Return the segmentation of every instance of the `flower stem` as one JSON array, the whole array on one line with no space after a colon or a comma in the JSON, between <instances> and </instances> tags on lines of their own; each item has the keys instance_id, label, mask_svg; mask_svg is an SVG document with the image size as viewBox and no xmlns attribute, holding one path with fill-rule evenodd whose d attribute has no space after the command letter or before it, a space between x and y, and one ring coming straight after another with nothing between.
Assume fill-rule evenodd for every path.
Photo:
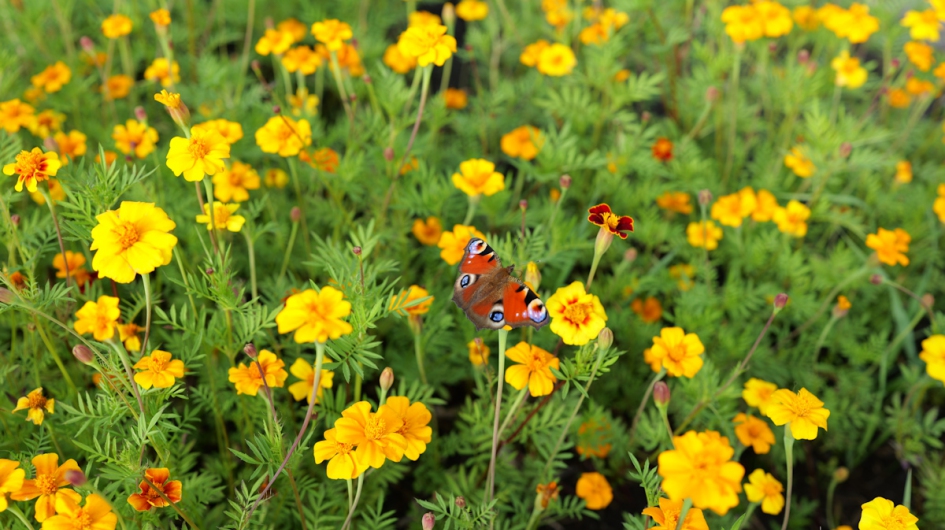
<instances>
[{"instance_id":1,"label":"flower stem","mask_svg":"<svg viewBox=\"0 0 945 530\"><path fill-rule=\"evenodd\" d=\"M676 526L675 525L675 530L683 530L685 520L692 505L692 498L686 498L683 503Z\"/></svg>"},{"instance_id":2,"label":"flower stem","mask_svg":"<svg viewBox=\"0 0 945 530\"><path fill-rule=\"evenodd\" d=\"M529 390L527 386L522 388L515 400L507 412L506 417L499 429L498 434L499 438L501 438L502 434L508 426L516 414L518 410L529 394Z\"/></svg>"},{"instance_id":3,"label":"flower stem","mask_svg":"<svg viewBox=\"0 0 945 530\"><path fill-rule=\"evenodd\" d=\"M304 203L305 202L300 183L296 163L296 159L293 157L289 157L288 162L290 172L297 197L300 216L300 220L303 232L303 240L305 244L307 254L311 254L311 248L309 238L309 232L307 227L306 214Z\"/></svg>"},{"instance_id":4,"label":"flower stem","mask_svg":"<svg viewBox=\"0 0 945 530\"><path fill-rule=\"evenodd\" d=\"M142 480L150 487L151 491L158 493L161 498L177 512L177 514L181 516L188 525L195 530L199 530L199 528L187 514L174 502L159 488L145 476L142 476Z\"/></svg>"},{"instance_id":5,"label":"flower stem","mask_svg":"<svg viewBox=\"0 0 945 530\"><path fill-rule=\"evenodd\" d=\"M405 151L401 158L399 163L394 167L394 176L390 186L385 197L382 209L382 214L386 212L390 201L399 172L408 156L416 138L422 118L428 94L431 74L433 69L433 65L427 65L422 72L422 82L421 97L414 126Z\"/></svg>"},{"instance_id":6,"label":"flower stem","mask_svg":"<svg viewBox=\"0 0 945 530\"><path fill-rule=\"evenodd\" d=\"M248 255L250 271L251 291L253 299L258 299L258 294L256 272L255 254L253 240L248 230L243 232L247 242L248 251Z\"/></svg>"},{"instance_id":7,"label":"flower stem","mask_svg":"<svg viewBox=\"0 0 945 530\"><path fill-rule=\"evenodd\" d=\"M72 393L74 394L78 394L77 388L66 369L61 359L46 332L43 325L39 322L38 318L34 315L34 321L36 324L36 329L39 334L41 339L47 348L61 372Z\"/></svg>"},{"instance_id":8,"label":"flower stem","mask_svg":"<svg viewBox=\"0 0 945 530\"><path fill-rule=\"evenodd\" d=\"M273 475L266 487L260 493L248 513L247 520L250 520L254 512L283 470L304 436L312 417L318 389L320 384L321 374L325 351L326 344L321 342L316 342L316 360L314 369L315 373L312 390L309 399L309 404L300 430L288 452L277 470Z\"/></svg>"},{"instance_id":9,"label":"flower stem","mask_svg":"<svg viewBox=\"0 0 945 530\"><path fill-rule=\"evenodd\" d=\"M35 530L32 525L22 512L18 508L11 504L7 509L16 516L17 519L29 530Z\"/></svg>"},{"instance_id":10,"label":"flower stem","mask_svg":"<svg viewBox=\"0 0 945 530\"><path fill-rule=\"evenodd\" d=\"M143 283L145 302L146 318L145 333L141 348L141 355L147 355L148 351L148 342L150 334L152 314L152 298L150 281L148 273L141 274Z\"/></svg>"},{"instance_id":11,"label":"flower stem","mask_svg":"<svg viewBox=\"0 0 945 530\"><path fill-rule=\"evenodd\" d=\"M424 350L422 345L421 334L420 330L411 326L414 337L414 347L416 360L421 380L424 385L428 385L428 380L426 375L424 363Z\"/></svg>"},{"instance_id":12,"label":"flower stem","mask_svg":"<svg viewBox=\"0 0 945 530\"><path fill-rule=\"evenodd\" d=\"M340 67L337 57L337 53L333 50L330 51L331 72L334 78L350 125L354 123L354 117L349 102L349 98L342 79Z\"/></svg>"},{"instance_id":13,"label":"flower stem","mask_svg":"<svg viewBox=\"0 0 945 530\"><path fill-rule=\"evenodd\" d=\"M666 373L665 369L661 369L660 372L656 373L651 380L647 388L639 406L630 427L628 447L632 446L632 445L638 425L649 399L652 393L656 383L664 377Z\"/></svg>"},{"instance_id":14,"label":"flower stem","mask_svg":"<svg viewBox=\"0 0 945 530\"><path fill-rule=\"evenodd\" d=\"M469 225L474 217L478 204L482 195L476 195L468 197L468 206L466 215L463 222L463 225Z\"/></svg>"},{"instance_id":15,"label":"flower stem","mask_svg":"<svg viewBox=\"0 0 945 530\"><path fill-rule=\"evenodd\" d=\"M498 370L497 379L498 379L495 403L493 433L490 462L488 470L488 474L486 496L486 504L491 503L494 495L494 483L495 471L499 434L499 421L502 398L505 366L505 357L508 334L508 330L500 329L498 332L498 340L499 344L498 351Z\"/></svg>"},{"instance_id":16,"label":"flower stem","mask_svg":"<svg viewBox=\"0 0 945 530\"><path fill-rule=\"evenodd\" d=\"M66 276L66 283L67 287L71 287L72 279L72 275L69 269L69 265L58 220L51 196L46 188L39 187L38 189L45 200L50 212L56 233L58 242L63 260Z\"/></svg>"},{"instance_id":17,"label":"flower stem","mask_svg":"<svg viewBox=\"0 0 945 530\"><path fill-rule=\"evenodd\" d=\"M277 284L280 284L286 273L289 262L298 230L299 223L292 223L289 240L285 253Z\"/></svg>"},{"instance_id":18,"label":"flower stem","mask_svg":"<svg viewBox=\"0 0 945 530\"><path fill-rule=\"evenodd\" d=\"M585 290L589 290L592 283L601 258L603 253L595 251L588 277L585 286Z\"/></svg>"},{"instance_id":19,"label":"flower stem","mask_svg":"<svg viewBox=\"0 0 945 530\"><path fill-rule=\"evenodd\" d=\"M731 120L728 138L728 150L724 167L722 182L722 187L724 188L731 172L734 160L737 125L738 96L740 73L740 64L743 45L736 44L732 71L730 92L731 104L730 116Z\"/></svg>"},{"instance_id":20,"label":"flower stem","mask_svg":"<svg viewBox=\"0 0 945 530\"><path fill-rule=\"evenodd\" d=\"M126 351L121 343L113 340L108 342L118 354L126 371L130 386L136 398L139 408L140 413L142 418L146 418L143 402L137 384L134 380L134 372Z\"/></svg>"},{"instance_id":21,"label":"flower stem","mask_svg":"<svg viewBox=\"0 0 945 530\"><path fill-rule=\"evenodd\" d=\"M790 513L792 497L793 479L793 448L795 439L790 428L790 422L784 426L784 442L786 459L787 477L787 486L785 498L786 500L783 523L781 529L785 530L787 529Z\"/></svg>"},{"instance_id":22,"label":"flower stem","mask_svg":"<svg viewBox=\"0 0 945 530\"><path fill-rule=\"evenodd\" d=\"M354 512L357 507L361 494L364 478L363 472L358 478L357 486L355 496L353 502L352 502L346 519L342 527L342 530L347 530L350 526L353 516Z\"/></svg>"}]
</instances>

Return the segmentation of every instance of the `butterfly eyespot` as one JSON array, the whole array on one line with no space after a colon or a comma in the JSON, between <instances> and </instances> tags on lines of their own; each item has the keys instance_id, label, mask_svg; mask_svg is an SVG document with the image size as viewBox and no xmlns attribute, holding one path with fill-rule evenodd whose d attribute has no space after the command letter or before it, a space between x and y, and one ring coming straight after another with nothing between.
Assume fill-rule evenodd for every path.
<instances>
[{"instance_id":1,"label":"butterfly eyespot","mask_svg":"<svg viewBox=\"0 0 945 530\"><path fill-rule=\"evenodd\" d=\"M548 312L541 300L536 298L529 303L527 309L527 313L530 319L535 322L540 324L548 319Z\"/></svg>"},{"instance_id":2,"label":"butterfly eyespot","mask_svg":"<svg viewBox=\"0 0 945 530\"><path fill-rule=\"evenodd\" d=\"M472 238L467 245L467 251L471 254L478 254L482 253L487 246L485 242L481 239L477 238Z\"/></svg>"},{"instance_id":3,"label":"butterfly eyespot","mask_svg":"<svg viewBox=\"0 0 945 530\"><path fill-rule=\"evenodd\" d=\"M464 288L468 286L470 283L470 277L469 275L465 275L461 278L460 282L460 286Z\"/></svg>"},{"instance_id":4,"label":"butterfly eyespot","mask_svg":"<svg viewBox=\"0 0 945 530\"><path fill-rule=\"evenodd\" d=\"M490 319L494 322L500 322L504 320L504 316L503 312L499 311L493 311L490 315Z\"/></svg>"}]
</instances>

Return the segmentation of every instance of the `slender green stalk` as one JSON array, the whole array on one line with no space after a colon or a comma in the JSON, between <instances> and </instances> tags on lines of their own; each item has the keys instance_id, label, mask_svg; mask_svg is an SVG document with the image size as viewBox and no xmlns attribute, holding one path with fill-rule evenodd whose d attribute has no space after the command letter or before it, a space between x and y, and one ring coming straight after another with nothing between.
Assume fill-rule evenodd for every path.
<instances>
[{"instance_id":1,"label":"slender green stalk","mask_svg":"<svg viewBox=\"0 0 945 530\"><path fill-rule=\"evenodd\" d=\"M346 530L350 527L352 520L355 509L356 510L361 494L364 478L363 472L358 478L356 493L353 502L352 502L346 519L343 525L341 530Z\"/></svg>"},{"instance_id":2,"label":"slender green stalk","mask_svg":"<svg viewBox=\"0 0 945 530\"><path fill-rule=\"evenodd\" d=\"M730 119L730 125L728 137L728 150L724 167L722 181L722 186L724 189L732 170L734 159L736 144L737 122L738 96L740 73L741 68L740 65L743 45L736 44L731 79L730 96L731 100Z\"/></svg>"},{"instance_id":3,"label":"slender green stalk","mask_svg":"<svg viewBox=\"0 0 945 530\"><path fill-rule=\"evenodd\" d=\"M498 380L495 403L493 427L493 435L490 462L488 470L487 487L485 495L487 504L491 502L494 496L494 479L499 436L499 421L503 394L506 348L508 336L508 331L501 328L498 332L498 340L499 344L498 353Z\"/></svg>"},{"instance_id":4,"label":"slender green stalk","mask_svg":"<svg viewBox=\"0 0 945 530\"><path fill-rule=\"evenodd\" d=\"M141 355L147 355L148 351L148 343L150 334L152 317L152 296L149 275L145 273L141 275L143 284L145 300L146 322L144 339L142 343L141 350Z\"/></svg>"},{"instance_id":5,"label":"slender green stalk","mask_svg":"<svg viewBox=\"0 0 945 530\"><path fill-rule=\"evenodd\" d=\"M476 195L468 197L468 206L466 215L463 222L463 225L469 225L473 219L479 202L482 196L478 194Z\"/></svg>"},{"instance_id":6,"label":"slender green stalk","mask_svg":"<svg viewBox=\"0 0 945 530\"><path fill-rule=\"evenodd\" d=\"M433 65L429 65L423 68L422 75L422 82L421 97L414 126L405 151L401 158L399 163L393 168L393 175L391 184L387 191L381 210L382 215L385 215L390 202L400 169L402 168L411 150L417 135L426 103L429 90L430 78L432 73Z\"/></svg>"},{"instance_id":7,"label":"slender green stalk","mask_svg":"<svg viewBox=\"0 0 945 530\"><path fill-rule=\"evenodd\" d=\"M67 287L71 287L72 283L71 273L61 232L60 227L53 202L47 188L41 187L37 187L44 198L50 212L56 233L58 242L63 260L66 276L66 283Z\"/></svg>"},{"instance_id":8,"label":"slender green stalk","mask_svg":"<svg viewBox=\"0 0 945 530\"><path fill-rule=\"evenodd\" d=\"M678 530L682 530L686 518L692 506L692 498L686 498L683 503L675 529Z\"/></svg>"},{"instance_id":9,"label":"slender green stalk","mask_svg":"<svg viewBox=\"0 0 945 530\"><path fill-rule=\"evenodd\" d=\"M281 283L286 273L289 262L298 230L299 223L293 222L291 227L289 240L286 249L282 265L277 283Z\"/></svg>"},{"instance_id":10,"label":"slender green stalk","mask_svg":"<svg viewBox=\"0 0 945 530\"><path fill-rule=\"evenodd\" d=\"M73 394L77 394L78 392L76 387L65 367L61 359L46 332L45 331L45 327L39 322L38 318L34 314L34 321L36 324L36 329L39 334L42 341L53 358L56 364L59 368L68 386Z\"/></svg>"},{"instance_id":11,"label":"slender green stalk","mask_svg":"<svg viewBox=\"0 0 945 530\"><path fill-rule=\"evenodd\" d=\"M257 299L258 297L255 256L253 239L248 230L244 230L244 236L246 240L248 249L248 255L250 271L251 291L253 299Z\"/></svg>"},{"instance_id":12,"label":"slender green stalk","mask_svg":"<svg viewBox=\"0 0 945 530\"><path fill-rule=\"evenodd\" d=\"M651 380L639 405L632 422L629 434L629 438L628 447L632 446L638 425L649 399L652 393L656 383L664 377L666 373L666 369L661 369L660 372L656 373Z\"/></svg>"},{"instance_id":13,"label":"slender green stalk","mask_svg":"<svg viewBox=\"0 0 945 530\"><path fill-rule=\"evenodd\" d=\"M423 349L421 333L419 326L413 326L412 324L411 328L413 332L414 340L414 347L416 360L421 380L424 385L428 385L428 380L426 375L424 363L424 349Z\"/></svg>"},{"instance_id":14,"label":"slender green stalk","mask_svg":"<svg viewBox=\"0 0 945 530\"><path fill-rule=\"evenodd\" d=\"M241 56L239 73L237 79L236 97L235 98L237 107L241 99L246 76L246 72L249 65L250 59L249 60L251 46L255 11L255 0L249 0L247 10L248 10L246 31L244 35L243 48Z\"/></svg>"},{"instance_id":15,"label":"slender green stalk","mask_svg":"<svg viewBox=\"0 0 945 530\"><path fill-rule=\"evenodd\" d=\"M784 426L784 442L786 459L787 481L787 485L785 498L786 502L781 530L786 530L788 525L792 500L793 478L793 448L795 439L791 433L790 422Z\"/></svg>"},{"instance_id":16,"label":"slender green stalk","mask_svg":"<svg viewBox=\"0 0 945 530\"><path fill-rule=\"evenodd\" d=\"M11 513L29 530L35 530L33 526L25 516L15 505L9 503L7 510Z\"/></svg>"},{"instance_id":17,"label":"slender green stalk","mask_svg":"<svg viewBox=\"0 0 945 530\"><path fill-rule=\"evenodd\" d=\"M349 124L353 125L354 119L353 113L350 104L349 96L345 87L337 57L337 53L331 49L330 54L331 72L334 78L339 91Z\"/></svg>"},{"instance_id":18,"label":"slender green stalk","mask_svg":"<svg viewBox=\"0 0 945 530\"><path fill-rule=\"evenodd\" d=\"M305 244L307 254L311 254L311 248L309 238L309 231L307 227L305 203L305 197L303 196L297 168L296 157L288 157L288 165L297 197L300 216L300 220L303 233L303 241Z\"/></svg>"},{"instance_id":19,"label":"slender green stalk","mask_svg":"<svg viewBox=\"0 0 945 530\"><path fill-rule=\"evenodd\" d=\"M146 418L146 415L142 399L137 385L134 380L134 372L129 358L122 344L114 340L109 341L109 343L118 354L126 371L130 386L136 398L142 418Z\"/></svg>"},{"instance_id":20,"label":"slender green stalk","mask_svg":"<svg viewBox=\"0 0 945 530\"><path fill-rule=\"evenodd\" d=\"M818 338L813 351L813 360L812 365L815 365L818 358L820 350L827 337L835 324L838 320L837 316L831 315L831 318L825 326Z\"/></svg>"},{"instance_id":21,"label":"slender green stalk","mask_svg":"<svg viewBox=\"0 0 945 530\"><path fill-rule=\"evenodd\" d=\"M529 394L529 389L527 385L520 390L518 395L513 403L507 412L506 417L499 429L498 434L499 438L501 438L502 434L514 418L518 410Z\"/></svg>"}]
</instances>

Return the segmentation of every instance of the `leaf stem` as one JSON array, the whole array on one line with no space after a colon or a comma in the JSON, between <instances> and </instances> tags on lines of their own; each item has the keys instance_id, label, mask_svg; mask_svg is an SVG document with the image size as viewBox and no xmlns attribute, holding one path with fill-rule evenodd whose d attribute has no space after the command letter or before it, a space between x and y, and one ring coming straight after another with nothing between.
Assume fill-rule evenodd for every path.
<instances>
[{"instance_id":1,"label":"leaf stem","mask_svg":"<svg viewBox=\"0 0 945 530\"><path fill-rule=\"evenodd\" d=\"M503 394L506 349L508 336L508 331L501 328L498 332L498 363L497 386L494 413L492 446L488 474L486 494L486 504L491 503L494 496L494 492L495 486L494 482L496 461L499 435L499 422L501 405Z\"/></svg>"}]
</instances>

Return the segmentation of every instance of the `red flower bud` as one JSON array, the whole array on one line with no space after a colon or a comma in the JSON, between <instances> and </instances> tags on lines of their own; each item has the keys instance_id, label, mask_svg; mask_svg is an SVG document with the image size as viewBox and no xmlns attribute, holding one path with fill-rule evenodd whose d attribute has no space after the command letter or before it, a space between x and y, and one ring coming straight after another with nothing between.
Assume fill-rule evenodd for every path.
<instances>
[{"instance_id":1,"label":"red flower bud","mask_svg":"<svg viewBox=\"0 0 945 530\"><path fill-rule=\"evenodd\" d=\"M803 65L807 63L810 57L810 53L807 49L803 49L798 52L797 57L797 62Z\"/></svg>"},{"instance_id":2,"label":"red flower bud","mask_svg":"<svg viewBox=\"0 0 945 530\"><path fill-rule=\"evenodd\" d=\"M94 42L91 38L87 36L80 37L80 45L84 51L90 54L94 54Z\"/></svg>"},{"instance_id":3,"label":"red flower bud","mask_svg":"<svg viewBox=\"0 0 945 530\"><path fill-rule=\"evenodd\" d=\"M352 248L352 252L357 256L360 256L362 253L362 247L358 246L356 246Z\"/></svg>"},{"instance_id":4,"label":"red flower bud","mask_svg":"<svg viewBox=\"0 0 945 530\"><path fill-rule=\"evenodd\" d=\"M385 159L385 160L389 162L393 161L395 155L394 150L390 147L384 148L383 155Z\"/></svg>"},{"instance_id":5,"label":"red flower bud","mask_svg":"<svg viewBox=\"0 0 945 530\"><path fill-rule=\"evenodd\" d=\"M393 370L389 367L386 367L382 372L379 378L379 382L381 387L385 392L389 391L393 384L395 377Z\"/></svg>"},{"instance_id":6,"label":"red flower bud","mask_svg":"<svg viewBox=\"0 0 945 530\"><path fill-rule=\"evenodd\" d=\"M73 469L65 472L64 477L68 483L70 483L72 486L79 487L83 485L88 481L85 475L81 470L77 470Z\"/></svg>"},{"instance_id":7,"label":"red flower bud","mask_svg":"<svg viewBox=\"0 0 945 530\"><path fill-rule=\"evenodd\" d=\"M466 507L466 502L464 496L460 496L455 499L455 504L458 508L463 509Z\"/></svg>"},{"instance_id":8,"label":"red flower bud","mask_svg":"<svg viewBox=\"0 0 945 530\"><path fill-rule=\"evenodd\" d=\"M137 120L143 122L147 121L147 115L145 110L142 106L137 106L134 110L134 114Z\"/></svg>"},{"instance_id":9,"label":"red flower bud","mask_svg":"<svg viewBox=\"0 0 945 530\"><path fill-rule=\"evenodd\" d=\"M12 214L10 218L11 223L14 227L18 227L20 223L21 217L17 214Z\"/></svg>"},{"instance_id":10,"label":"red flower bud","mask_svg":"<svg viewBox=\"0 0 945 530\"><path fill-rule=\"evenodd\" d=\"M527 209L528 204L527 200L523 199L519 201L519 206L523 211Z\"/></svg>"},{"instance_id":11,"label":"red flower bud","mask_svg":"<svg viewBox=\"0 0 945 530\"><path fill-rule=\"evenodd\" d=\"M774 297L774 305L775 309L779 310L784 308L788 302L789 298L786 293L780 293Z\"/></svg>"},{"instance_id":12,"label":"red flower bud","mask_svg":"<svg viewBox=\"0 0 945 530\"><path fill-rule=\"evenodd\" d=\"M705 97L706 101L710 102L714 102L718 100L719 96L719 90L714 86L709 86L706 90Z\"/></svg>"},{"instance_id":13,"label":"red flower bud","mask_svg":"<svg viewBox=\"0 0 945 530\"><path fill-rule=\"evenodd\" d=\"M272 112L275 114L281 114L281 107L278 105L276 105L272 107Z\"/></svg>"},{"instance_id":14,"label":"red flower bud","mask_svg":"<svg viewBox=\"0 0 945 530\"><path fill-rule=\"evenodd\" d=\"M422 530L433 530L436 520L434 515L432 512L428 512L422 516Z\"/></svg>"},{"instance_id":15,"label":"red flower bud","mask_svg":"<svg viewBox=\"0 0 945 530\"><path fill-rule=\"evenodd\" d=\"M568 174L563 174L559 180L559 184L562 189L567 189L571 186L572 182L572 177Z\"/></svg>"},{"instance_id":16,"label":"red flower bud","mask_svg":"<svg viewBox=\"0 0 945 530\"><path fill-rule=\"evenodd\" d=\"M839 148L839 155L843 158L848 158L852 151L853 145L849 142L843 142Z\"/></svg>"},{"instance_id":17,"label":"red flower bud","mask_svg":"<svg viewBox=\"0 0 945 530\"><path fill-rule=\"evenodd\" d=\"M870 282L874 285L881 285L883 282L883 277L879 274L873 274L870 278Z\"/></svg>"},{"instance_id":18,"label":"red flower bud","mask_svg":"<svg viewBox=\"0 0 945 530\"><path fill-rule=\"evenodd\" d=\"M654 401L657 405L662 407L669 403L671 396L669 386L663 381L659 381L654 385L653 392L653 397Z\"/></svg>"},{"instance_id":19,"label":"red flower bud","mask_svg":"<svg viewBox=\"0 0 945 530\"><path fill-rule=\"evenodd\" d=\"M301 218L301 212L299 207L295 206L290 211L290 218L292 222L298 222Z\"/></svg>"},{"instance_id":20,"label":"red flower bud","mask_svg":"<svg viewBox=\"0 0 945 530\"><path fill-rule=\"evenodd\" d=\"M252 359L256 359L258 354L256 347L253 343L249 343L244 346L243 350L246 355Z\"/></svg>"},{"instance_id":21,"label":"red flower bud","mask_svg":"<svg viewBox=\"0 0 945 530\"><path fill-rule=\"evenodd\" d=\"M634 248L631 247L624 252L624 260L628 262L632 262L636 260L638 256L638 251Z\"/></svg>"},{"instance_id":22,"label":"red flower bud","mask_svg":"<svg viewBox=\"0 0 945 530\"><path fill-rule=\"evenodd\" d=\"M78 344L73 348L72 352L76 359L85 364L90 363L94 358L93 352L86 346L82 344Z\"/></svg>"}]
</instances>

